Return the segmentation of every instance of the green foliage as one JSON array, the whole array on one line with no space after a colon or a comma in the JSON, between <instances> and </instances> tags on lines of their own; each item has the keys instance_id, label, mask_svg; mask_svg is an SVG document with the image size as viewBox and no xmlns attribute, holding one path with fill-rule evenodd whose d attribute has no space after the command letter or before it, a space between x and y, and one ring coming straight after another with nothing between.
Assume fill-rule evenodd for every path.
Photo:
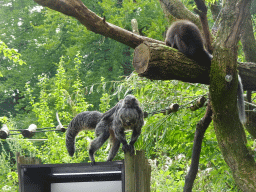
<instances>
[{"instance_id":1,"label":"green foliage","mask_svg":"<svg viewBox=\"0 0 256 192\"><path fill-rule=\"evenodd\" d=\"M18 185L18 177L16 161L16 153L19 152L21 156L35 156L38 152L38 151L34 145L30 142L26 140L21 139L21 135L20 137L18 137L17 136L10 139L4 140L0 140L0 170L1 168L0 177L0 191L18 191L19 186ZM7 127L12 128L9 123Z\"/></svg>"},{"instance_id":2,"label":"green foliage","mask_svg":"<svg viewBox=\"0 0 256 192\"><path fill-rule=\"evenodd\" d=\"M110 108L109 101L110 103L110 97L106 92L104 95L103 93L101 100L100 98L101 104L98 106L100 107L100 111L105 112Z\"/></svg>"},{"instance_id":3,"label":"green foliage","mask_svg":"<svg viewBox=\"0 0 256 192\"><path fill-rule=\"evenodd\" d=\"M104 11L104 15L106 18L106 20L120 27L127 29L131 31L131 25L130 23L132 19L136 19L138 23L140 33L145 36L161 40L163 40L163 33L167 24L166 20L162 11L159 1L150 1L136 0L136 4L132 1L128 0L121 1L121 2L109 0L103 0L102 3L99 3Z\"/></svg>"},{"instance_id":4,"label":"green foliage","mask_svg":"<svg viewBox=\"0 0 256 192\"><path fill-rule=\"evenodd\" d=\"M1 117L0 118L0 123L2 124L6 124L8 120L9 119L5 116Z\"/></svg>"},{"instance_id":5,"label":"green foliage","mask_svg":"<svg viewBox=\"0 0 256 192\"><path fill-rule=\"evenodd\" d=\"M74 60L75 65L73 70L66 71L64 67L64 57L59 61L57 72L54 78L50 79L47 75L43 75L38 77L39 81L38 84L41 89L39 95L38 102L35 96L33 96L33 90L31 89L29 84L26 84L26 92L25 97L29 100L32 107L32 110L38 119L39 126L44 127L50 127L54 125L53 120L57 111L62 122L66 123L70 121L75 115L83 111L86 111L91 105L86 102L84 96L83 87L79 75L79 70L81 63L81 57L78 52Z\"/></svg>"},{"instance_id":6,"label":"green foliage","mask_svg":"<svg viewBox=\"0 0 256 192\"><path fill-rule=\"evenodd\" d=\"M16 65L16 63L20 65L26 64L25 63L24 61L20 59L21 54L17 53L18 52L14 49L9 49L7 45L2 41L0 39L0 53L3 53L4 57L4 59L12 60ZM0 70L0 77L4 77L3 76L1 72Z\"/></svg>"}]
</instances>

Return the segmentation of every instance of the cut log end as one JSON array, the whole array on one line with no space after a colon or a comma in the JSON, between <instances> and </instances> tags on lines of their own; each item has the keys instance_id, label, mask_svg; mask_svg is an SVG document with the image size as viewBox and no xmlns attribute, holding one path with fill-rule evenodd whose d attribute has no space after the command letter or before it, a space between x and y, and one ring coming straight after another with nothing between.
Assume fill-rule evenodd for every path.
<instances>
[{"instance_id":1,"label":"cut log end","mask_svg":"<svg viewBox=\"0 0 256 192\"><path fill-rule=\"evenodd\" d=\"M133 65L136 71L136 72L140 74L145 72L147 70L150 56L150 51L148 47L149 46L147 46L143 43L141 44L135 49L134 54Z\"/></svg>"}]
</instances>

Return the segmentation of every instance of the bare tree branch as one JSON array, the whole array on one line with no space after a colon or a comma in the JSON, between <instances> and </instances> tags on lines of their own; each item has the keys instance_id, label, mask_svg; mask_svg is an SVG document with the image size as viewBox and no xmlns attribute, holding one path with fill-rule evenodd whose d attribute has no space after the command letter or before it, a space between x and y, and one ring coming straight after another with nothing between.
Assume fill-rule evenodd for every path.
<instances>
[{"instance_id":1,"label":"bare tree branch","mask_svg":"<svg viewBox=\"0 0 256 192\"><path fill-rule=\"evenodd\" d=\"M199 161L200 157L201 147L204 136L204 134L206 130L209 126L212 120L212 111L210 105L210 103L208 103L208 104L205 115L204 116L199 122L196 127L196 132L195 132L193 148L191 164L190 169L188 173L185 178L185 183L183 191L186 192L191 192L192 190L193 184L197 174L198 170Z\"/></svg>"},{"instance_id":2,"label":"bare tree branch","mask_svg":"<svg viewBox=\"0 0 256 192\"><path fill-rule=\"evenodd\" d=\"M164 10L168 11L169 13L178 19L185 19L189 20L194 23L198 26L201 31L202 29L202 27L198 16L187 9L184 5L180 0L159 0Z\"/></svg>"},{"instance_id":3,"label":"bare tree branch","mask_svg":"<svg viewBox=\"0 0 256 192\"><path fill-rule=\"evenodd\" d=\"M95 33L97 33L107 37L109 37L130 47L134 48L136 47L144 41L147 41L156 43L165 44L161 41L138 35L129 31L107 22L102 18L98 16L93 12L86 7L81 1L82 0L34 0L34 1L43 6L48 7L52 9L62 13L66 15L71 16L75 18L81 22L87 29Z\"/></svg>"}]
</instances>

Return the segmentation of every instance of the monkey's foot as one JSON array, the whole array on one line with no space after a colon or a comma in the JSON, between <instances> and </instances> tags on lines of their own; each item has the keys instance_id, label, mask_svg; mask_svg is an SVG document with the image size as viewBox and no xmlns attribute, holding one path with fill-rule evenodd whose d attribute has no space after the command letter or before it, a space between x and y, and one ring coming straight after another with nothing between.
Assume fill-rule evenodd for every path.
<instances>
[{"instance_id":1,"label":"monkey's foot","mask_svg":"<svg viewBox=\"0 0 256 192\"><path fill-rule=\"evenodd\" d=\"M89 164L92 166L96 165L95 164L95 161L93 161Z\"/></svg>"},{"instance_id":2,"label":"monkey's foot","mask_svg":"<svg viewBox=\"0 0 256 192\"><path fill-rule=\"evenodd\" d=\"M125 153L129 151L130 151L130 147L127 143L126 145L123 145L122 149L124 152Z\"/></svg>"}]
</instances>

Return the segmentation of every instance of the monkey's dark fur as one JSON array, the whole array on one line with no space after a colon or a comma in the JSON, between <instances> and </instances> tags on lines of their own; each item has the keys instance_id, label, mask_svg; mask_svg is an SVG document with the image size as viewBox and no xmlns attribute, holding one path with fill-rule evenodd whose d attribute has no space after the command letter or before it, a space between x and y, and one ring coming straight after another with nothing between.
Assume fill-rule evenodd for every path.
<instances>
[{"instance_id":1,"label":"monkey's dark fur","mask_svg":"<svg viewBox=\"0 0 256 192\"><path fill-rule=\"evenodd\" d=\"M203 39L203 38L197 26L193 23L189 21L185 20L181 20L173 23L169 28L167 32L165 41L166 45L174 48L177 49L189 58L192 59L202 66L210 67L212 58L212 55L204 48Z\"/></svg>"},{"instance_id":2,"label":"monkey's dark fur","mask_svg":"<svg viewBox=\"0 0 256 192\"><path fill-rule=\"evenodd\" d=\"M193 23L187 20L182 20L172 23L167 32L165 41L166 45L174 48L177 49L189 58L194 60L195 61L200 65L205 67L210 68L212 58L213 58L211 54L204 48L203 38L197 26ZM238 100L237 104L238 104L239 117L242 124L246 123L245 109L244 104L243 91L243 87L240 76L238 76L238 90L237 92L238 96Z\"/></svg>"},{"instance_id":3,"label":"monkey's dark fur","mask_svg":"<svg viewBox=\"0 0 256 192\"><path fill-rule=\"evenodd\" d=\"M115 106L104 114L101 120L96 127L96 130L95 130L97 138L92 141L90 146L89 153L90 158L93 164L95 163L94 154L104 143L110 136L112 145L107 161L111 161L114 158L118 151L120 146L120 141L123 145L122 149L125 153L129 151L132 154L134 154L134 144L137 140L141 132L141 129L144 124L144 119L142 110L139 106L139 102L135 97L131 95L127 95L124 99L119 101ZM133 130L132 136L129 145L125 138L125 132L124 134L125 129L129 129Z\"/></svg>"},{"instance_id":4,"label":"monkey's dark fur","mask_svg":"<svg viewBox=\"0 0 256 192\"><path fill-rule=\"evenodd\" d=\"M103 115L103 114L97 111L88 111L80 113L78 115L74 117L68 126L66 134L66 147L68 151L70 156L73 156L75 151L75 138L80 131L85 130L94 130L96 126L99 122Z\"/></svg>"}]
</instances>

